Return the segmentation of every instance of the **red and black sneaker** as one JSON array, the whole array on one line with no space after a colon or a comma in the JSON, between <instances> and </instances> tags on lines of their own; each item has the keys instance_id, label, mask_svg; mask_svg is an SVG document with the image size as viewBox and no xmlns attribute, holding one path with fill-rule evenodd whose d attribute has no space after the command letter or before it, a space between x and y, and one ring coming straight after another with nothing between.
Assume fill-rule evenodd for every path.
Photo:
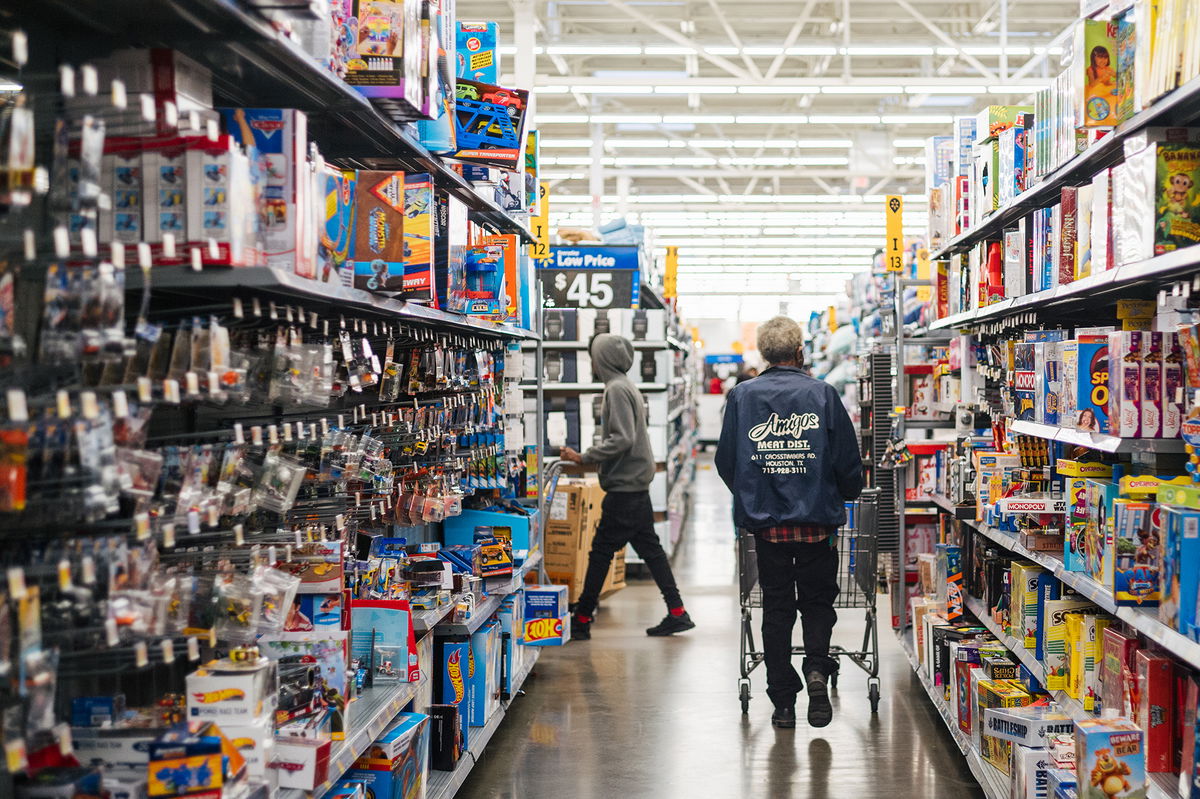
<instances>
[{"instance_id":1,"label":"red and black sneaker","mask_svg":"<svg viewBox=\"0 0 1200 799\"><path fill-rule=\"evenodd\" d=\"M657 625L646 630L647 635L656 637L667 636L693 629L696 626L687 613L685 612L677 615L670 613Z\"/></svg>"}]
</instances>

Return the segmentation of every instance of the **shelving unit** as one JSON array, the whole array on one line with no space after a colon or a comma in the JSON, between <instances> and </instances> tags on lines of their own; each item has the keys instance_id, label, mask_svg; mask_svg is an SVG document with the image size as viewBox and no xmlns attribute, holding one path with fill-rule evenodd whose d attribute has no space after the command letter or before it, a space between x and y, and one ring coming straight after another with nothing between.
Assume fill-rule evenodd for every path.
<instances>
[{"instance_id":1,"label":"shelving unit","mask_svg":"<svg viewBox=\"0 0 1200 799\"><path fill-rule=\"evenodd\" d=\"M931 254L931 260L938 260L965 249L975 243L998 234L1034 207L1044 207L1052 204L1055 195L1065 186L1070 185L1121 159L1123 142L1132 135L1150 126L1167 124L1184 125L1200 117L1200 77L1167 94L1152 105L1121 124L1086 151L1077 155L1041 179L1038 183L983 219L973 228L951 239L939 250Z\"/></svg>"},{"instance_id":2,"label":"shelving unit","mask_svg":"<svg viewBox=\"0 0 1200 799\"><path fill-rule=\"evenodd\" d=\"M1028 421L1015 420L1010 425L1012 432L1030 435L1075 446L1081 446L1108 453L1161 452L1184 452L1184 442L1180 439L1149 439L1133 438L1127 439L1105 434L1094 433Z\"/></svg>"}]
</instances>

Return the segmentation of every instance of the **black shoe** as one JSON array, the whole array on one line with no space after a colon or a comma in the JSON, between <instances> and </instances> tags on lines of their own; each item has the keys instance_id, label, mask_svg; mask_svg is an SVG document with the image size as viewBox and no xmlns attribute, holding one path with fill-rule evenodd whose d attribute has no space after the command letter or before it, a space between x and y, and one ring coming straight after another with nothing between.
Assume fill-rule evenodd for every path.
<instances>
[{"instance_id":1,"label":"black shoe","mask_svg":"<svg viewBox=\"0 0 1200 799\"><path fill-rule=\"evenodd\" d=\"M571 638L574 640L586 641L591 639L590 631L591 621L585 622L580 620L576 617L572 615L571 622Z\"/></svg>"},{"instance_id":2,"label":"black shoe","mask_svg":"<svg viewBox=\"0 0 1200 799\"><path fill-rule=\"evenodd\" d=\"M833 710L830 700L827 677L819 672L814 671L807 674L807 689L809 696L809 702L807 716L809 725L816 728L828 726L832 722Z\"/></svg>"},{"instance_id":3,"label":"black shoe","mask_svg":"<svg viewBox=\"0 0 1200 799\"><path fill-rule=\"evenodd\" d=\"M796 716L794 707L788 707L778 708L777 706L772 715L771 722L774 727L782 729L793 729L796 725Z\"/></svg>"},{"instance_id":4,"label":"black shoe","mask_svg":"<svg viewBox=\"0 0 1200 799\"><path fill-rule=\"evenodd\" d=\"M646 630L647 635L652 636L667 636L693 629L695 625L686 612L678 616L669 614L657 625Z\"/></svg>"}]
</instances>

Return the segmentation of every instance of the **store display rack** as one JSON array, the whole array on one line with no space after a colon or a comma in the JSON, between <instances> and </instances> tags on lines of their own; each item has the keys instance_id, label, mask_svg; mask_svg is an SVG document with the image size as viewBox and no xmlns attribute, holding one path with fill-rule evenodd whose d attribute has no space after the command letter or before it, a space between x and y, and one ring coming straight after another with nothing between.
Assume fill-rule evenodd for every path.
<instances>
[{"instance_id":1,"label":"store display rack","mask_svg":"<svg viewBox=\"0 0 1200 799\"><path fill-rule=\"evenodd\" d=\"M939 250L931 254L931 260L941 260L987 238L998 238L1005 227L1012 225L1032 208L1050 206L1063 187L1073 185L1121 159L1124 141L1132 135L1152 125L1184 125L1200 117L1200 78L1195 78L1164 96L1155 103L1118 126L1106 136L1047 175L1037 184L985 218L973 228L951 239Z\"/></svg>"},{"instance_id":2,"label":"store display rack","mask_svg":"<svg viewBox=\"0 0 1200 799\"><path fill-rule=\"evenodd\" d=\"M533 391L539 388L547 392L559 391L580 392L602 392L605 387L603 383L544 383L540 384L522 384L521 388L526 391ZM665 383L635 383L636 388L641 391L666 391L670 386Z\"/></svg>"},{"instance_id":3,"label":"store display rack","mask_svg":"<svg viewBox=\"0 0 1200 799\"><path fill-rule=\"evenodd\" d=\"M280 790L281 799L302 799L306 797L320 797L333 788L390 722L414 699L425 683L425 679L418 683L407 682L374 686L365 690L362 696L349 705L349 718L355 728L347 738L335 743L330 754L329 778L313 792L285 789Z\"/></svg>"},{"instance_id":4,"label":"store display rack","mask_svg":"<svg viewBox=\"0 0 1200 799\"><path fill-rule=\"evenodd\" d=\"M148 287L155 296L166 293L193 300L212 297L226 291L249 289L290 301L328 308L345 308L380 316L393 321L413 322L464 332L536 340L537 333L510 325L450 312L345 286L337 282L322 283L282 269L263 266L242 268L228 267L209 267L197 271L189 266L156 266L149 270L149 280L138 270L127 270L127 291L141 291Z\"/></svg>"},{"instance_id":5,"label":"store display rack","mask_svg":"<svg viewBox=\"0 0 1200 799\"><path fill-rule=\"evenodd\" d=\"M1179 453L1184 451L1184 442L1180 439L1156 439L1126 438L1110 435L1090 432L1029 421L1014 420L1009 427L1015 433L1029 435L1074 446L1081 446L1108 453L1133 453L1140 452Z\"/></svg>"},{"instance_id":6,"label":"store display rack","mask_svg":"<svg viewBox=\"0 0 1200 799\"><path fill-rule=\"evenodd\" d=\"M157 0L152 3L108 3L96 0L33 2L20 0L14 4L22 19L37 20L65 37L74 29L80 32L81 51L127 37L135 29L143 44L174 47L212 70L215 88L230 104L247 107L267 106L297 108L310 113L310 133L328 159L353 168L392 169L431 173L439 185L467 205L474 220L502 233L515 233L528 243L534 241L526 225L510 216L494 202L477 194L470 184L350 86L316 62L266 20L228 0Z\"/></svg>"},{"instance_id":7,"label":"store display rack","mask_svg":"<svg viewBox=\"0 0 1200 799\"><path fill-rule=\"evenodd\" d=\"M899 635L901 647L914 673L940 716L952 740L966 759L969 769L988 799L1007 799L1010 795L1007 778L997 769L989 763L985 762L955 721L948 705L938 690L922 672L911 644L905 635Z\"/></svg>"}]
</instances>

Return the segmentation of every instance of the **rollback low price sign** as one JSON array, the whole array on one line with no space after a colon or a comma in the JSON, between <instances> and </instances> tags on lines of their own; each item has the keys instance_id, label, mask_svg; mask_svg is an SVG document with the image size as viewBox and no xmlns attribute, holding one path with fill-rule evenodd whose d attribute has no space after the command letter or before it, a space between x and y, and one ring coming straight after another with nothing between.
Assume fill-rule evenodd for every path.
<instances>
[{"instance_id":1,"label":"rollback low price sign","mask_svg":"<svg viewBox=\"0 0 1200 799\"><path fill-rule=\"evenodd\" d=\"M629 308L638 306L640 279L638 246L597 245L592 246L551 246L549 260L542 262L538 271L543 287L543 302L545 307L590 308Z\"/></svg>"}]
</instances>

